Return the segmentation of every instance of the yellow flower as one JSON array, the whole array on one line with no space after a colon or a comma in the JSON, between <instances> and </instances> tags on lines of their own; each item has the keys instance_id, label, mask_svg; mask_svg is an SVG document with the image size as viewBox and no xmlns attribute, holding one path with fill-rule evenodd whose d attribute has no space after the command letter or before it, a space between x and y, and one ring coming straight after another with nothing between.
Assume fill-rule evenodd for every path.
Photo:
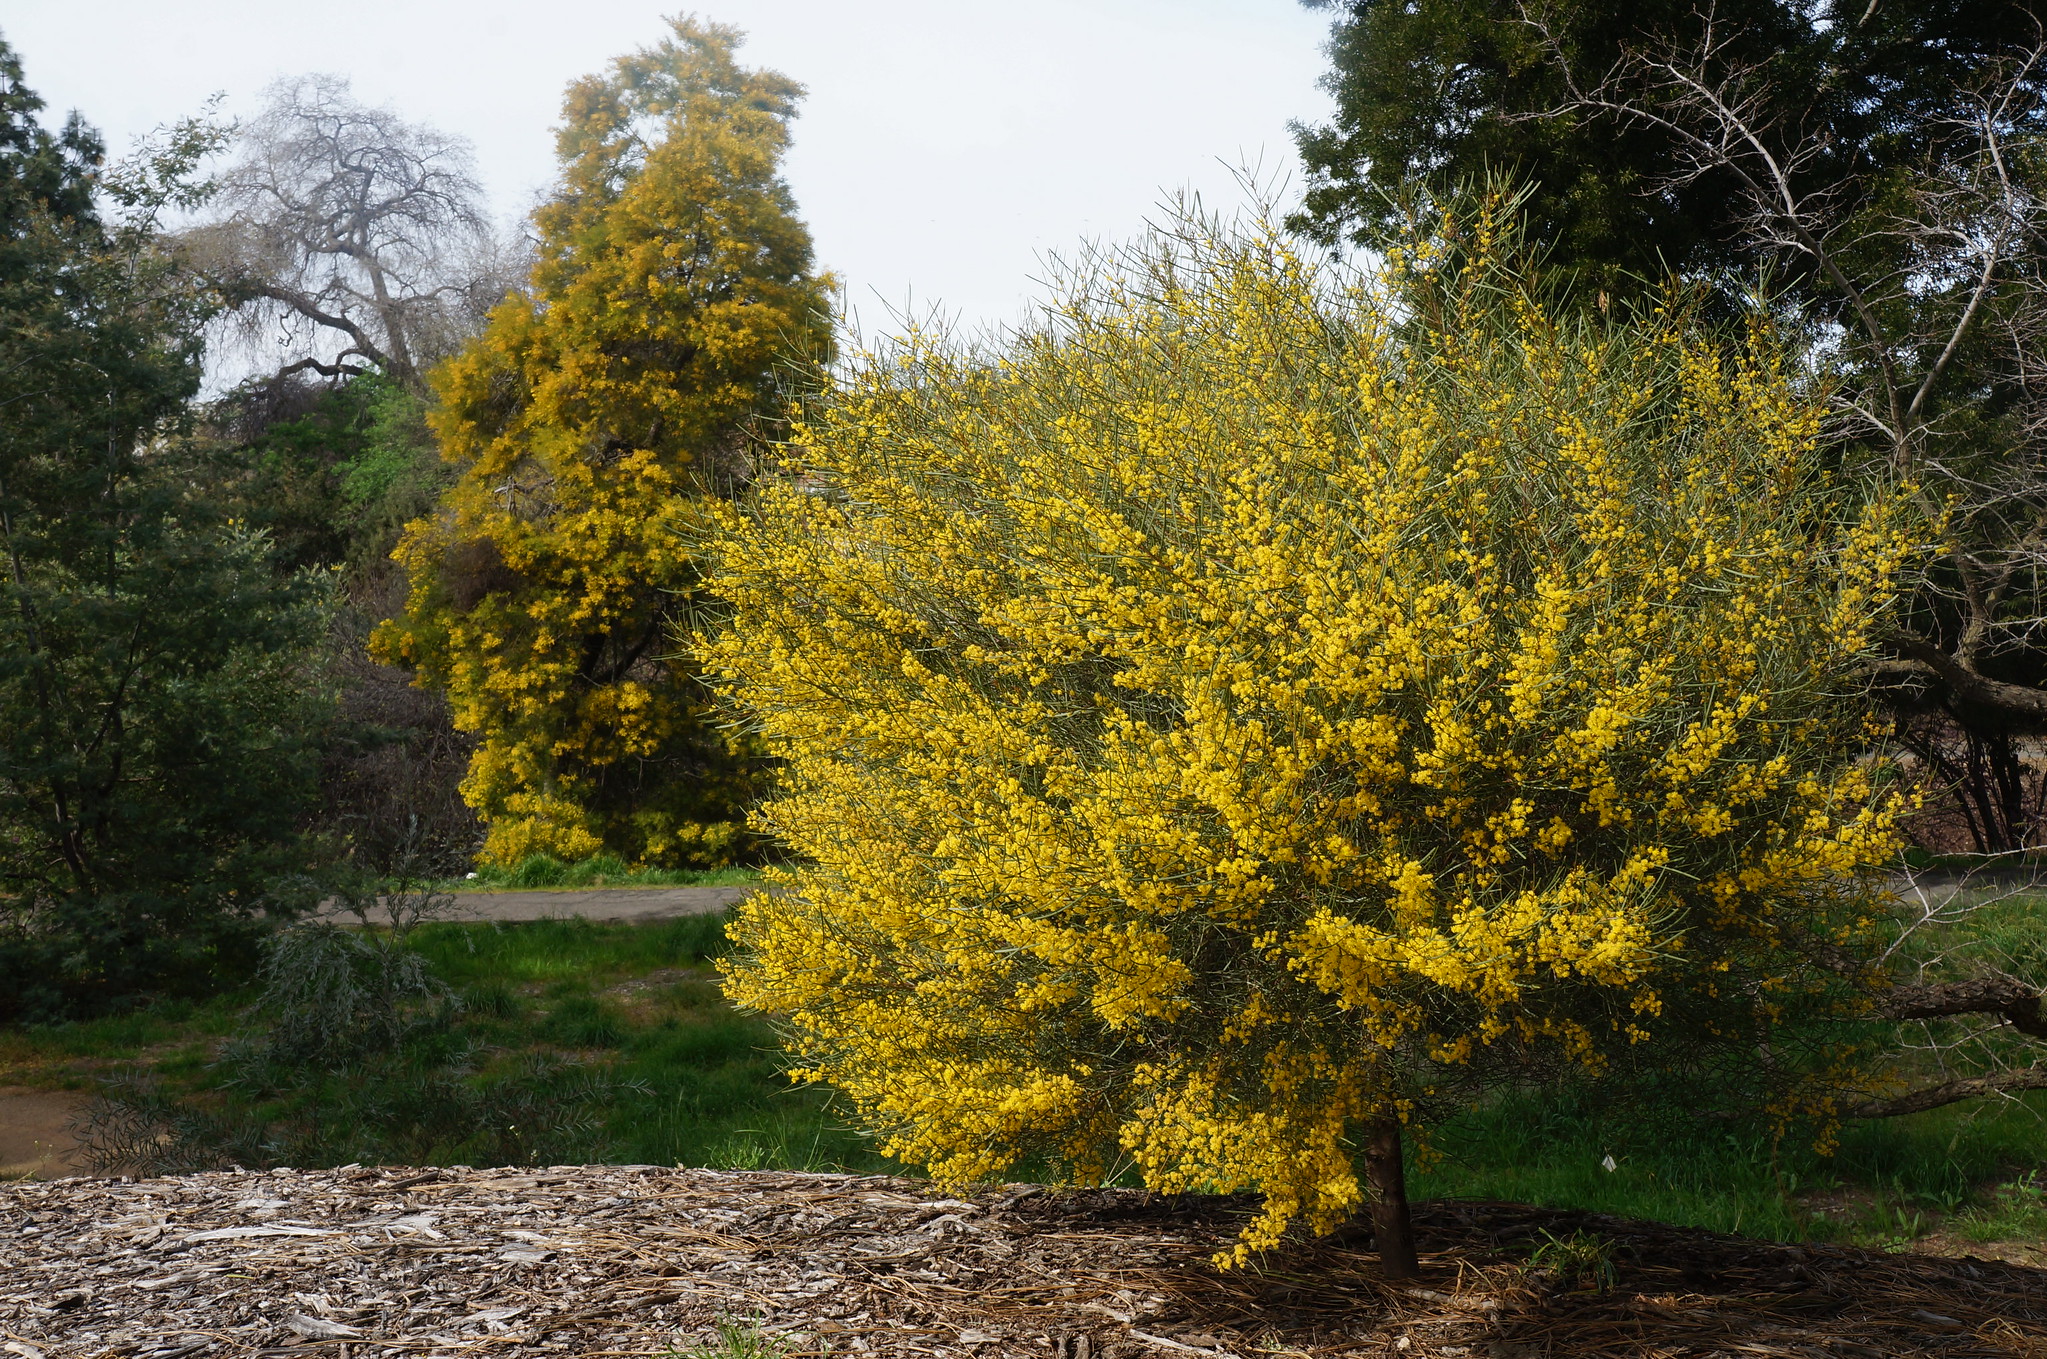
<instances>
[{"instance_id":1,"label":"yellow flower","mask_svg":"<svg viewBox=\"0 0 2047 1359\"><path fill-rule=\"evenodd\" d=\"M891 1153L955 1178L994 1177L1027 1158L1085 1180L1128 1158L1157 1189L1259 1190L1267 1203L1230 1258L1270 1245L1296 1220L1327 1229L1360 1203L1352 1149L1361 1122L1420 1116L1431 1073L1541 1057L1596 1068L1616 1053L1689 1036L1663 1027L1722 981L1770 968L1785 936L1827 937L1855 916L1855 877L1892 854L1894 807L1855 758L1863 739L1835 678L1885 606L1902 541L1885 503L1836 511L1813 452L1817 415L1761 341L1731 353L1680 315L1595 327L1550 316L1496 261L1471 261L1456 280L1344 279L1296 256L1278 231L1230 236L1190 222L1175 236L1075 279L1056 316L994 357L914 334L806 413L786 454L805 474L722 516L711 585L732 607L732 627L699 638L700 655L787 763L759 823L802 859L740 912L727 986L738 1003L782 1017L803 1070L842 1089Z\"/></svg>"}]
</instances>

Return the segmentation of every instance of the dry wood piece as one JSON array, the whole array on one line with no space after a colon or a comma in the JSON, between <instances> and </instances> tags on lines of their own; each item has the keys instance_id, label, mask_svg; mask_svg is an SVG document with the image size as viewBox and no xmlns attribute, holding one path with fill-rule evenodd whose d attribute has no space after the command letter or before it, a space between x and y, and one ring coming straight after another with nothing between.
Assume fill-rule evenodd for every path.
<instances>
[{"instance_id":1,"label":"dry wood piece","mask_svg":"<svg viewBox=\"0 0 2047 1359\"><path fill-rule=\"evenodd\" d=\"M347 1168L331 1171L232 1172L136 1181L85 1178L0 1185L0 1348L18 1359L227 1359L231 1356L380 1359L550 1354L651 1357L689 1348L732 1318L783 1334L793 1354L1134 1359L1138 1356L1370 1355L1498 1359L1646 1357L2047 1356L2047 1273L1999 1263L1780 1245L1586 1214L1471 1202L1416 1205L1420 1279L1384 1281L1368 1239L1338 1236L1266 1257L1256 1268L1220 1273L1207 1256L1233 1241L1250 1201L1010 1185L964 1200L904 1179L624 1167L424 1171ZM1575 1231L1609 1242L1616 1283L1606 1291L1569 1290L1524 1265L1534 1244Z\"/></svg>"}]
</instances>

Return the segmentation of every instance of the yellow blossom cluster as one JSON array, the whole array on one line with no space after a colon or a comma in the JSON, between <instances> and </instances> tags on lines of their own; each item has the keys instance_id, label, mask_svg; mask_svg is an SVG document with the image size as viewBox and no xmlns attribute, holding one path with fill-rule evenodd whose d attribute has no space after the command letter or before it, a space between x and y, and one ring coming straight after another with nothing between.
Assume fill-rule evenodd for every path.
<instances>
[{"instance_id":1,"label":"yellow blossom cluster","mask_svg":"<svg viewBox=\"0 0 2047 1359\"><path fill-rule=\"evenodd\" d=\"M1195 222L1076 274L1045 323L990 354L915 335L865 361L799 425L789 452L805 473L725 515L712 582L734 622L698 645L787 767L760 820L804 861L741 910L727 986L739 1003L781 1018L805 1076L838 1086L892 1154L963 1182L1028 1164L1085 1181L1130 1163L1158 1190L1260 1191L1266 1203L1233 1257L1273 1244L1293 1221L1324 1231L1361 1204L1356 1135L1371 1122L1412 1117L1434 1070L1542 1050L1581 1064L1638 1043L1684 1042L1658 1020L1673 997L1767 976L1790 940L1846 940L1870 924L1860 877L1895 853L1895 808L1864 745L1843 674L1885 608L1905 538L1890 506L1830 487L1816 451L1821 411L1764 332L1726 343L1676 307L1633 320L1566 319L1483 248L1454 272L1411 256L1363 279L1297 257L1278 232Z\"/></svg>"}]
</instances>

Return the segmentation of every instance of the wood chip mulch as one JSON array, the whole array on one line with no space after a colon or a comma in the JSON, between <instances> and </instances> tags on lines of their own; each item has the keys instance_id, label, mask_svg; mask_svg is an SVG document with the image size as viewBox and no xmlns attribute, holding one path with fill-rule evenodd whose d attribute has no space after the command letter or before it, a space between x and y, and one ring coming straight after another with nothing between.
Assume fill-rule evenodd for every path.
<instances>
[{"instance_id":1,"label":"wood chip mulch","mask_svg":"<svg viewBox=\"0 0 2047 1359\"><path fill-rule=\"evenodd\" d=\"M1233 1237L1248 1201L1009 1186L959 1200L901 1178L566 1166L547 1170L367 1170L228 1172L135 1181L84 1178L0 1185L0 1352L21 1359L123 1355L141 1359L422 1359L563 1353L594 1356L689 1355L733 1321L766 1331L779 1354L1133 1359L1144 1356L1635 1357L2047 1356L2047 1273L2007 1264L1771 1243L1584 1214L1469 1201L1416 1205L1425 1265L1417 1283L1383 1282L1368 1240L1337 1237L1276 1253L1251 1270L1217 1271L1206 1258ZM1571 1288L1527 1265L1533 1246L1576 1232L1611 1243L1612 1283Z\"/></svg>"}]
</instances>

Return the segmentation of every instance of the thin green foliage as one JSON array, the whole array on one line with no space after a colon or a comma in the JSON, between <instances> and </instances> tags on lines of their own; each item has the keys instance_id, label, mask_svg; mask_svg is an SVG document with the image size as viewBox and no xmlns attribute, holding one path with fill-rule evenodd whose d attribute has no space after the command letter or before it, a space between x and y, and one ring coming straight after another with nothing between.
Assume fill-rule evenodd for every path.
<instances>
[{"instance_id":1,"label":"thin green foliage","mask_svg":"<svg viewBox=\"0 0 2047 1359\"><path fill-rule=\"evenodd\" d=\"M759 1322L724 1318L716 1321L712 1336L686 1339L679 1336L668 1348L669 1359L786 1359L798 1350L793 1336L768 1330Z\"/></svg>"},{"instance_id":2,"label":"thin green foliage","mask_svg":"<svg viewBox=\"0 0 2047 1359\"><path fill-rule=\"evenodd\" d=\"M1543 1241L1530 1256L1531 1268L1544 1274L1566 1289L1585 1288L1595 1292L1605 1292L1613 1286L1617 1277L1614 1261L1614 1243L1593 1233L1576 1230L1562 1237L1543 1231Z\"/></svg>"}]
</instances>

